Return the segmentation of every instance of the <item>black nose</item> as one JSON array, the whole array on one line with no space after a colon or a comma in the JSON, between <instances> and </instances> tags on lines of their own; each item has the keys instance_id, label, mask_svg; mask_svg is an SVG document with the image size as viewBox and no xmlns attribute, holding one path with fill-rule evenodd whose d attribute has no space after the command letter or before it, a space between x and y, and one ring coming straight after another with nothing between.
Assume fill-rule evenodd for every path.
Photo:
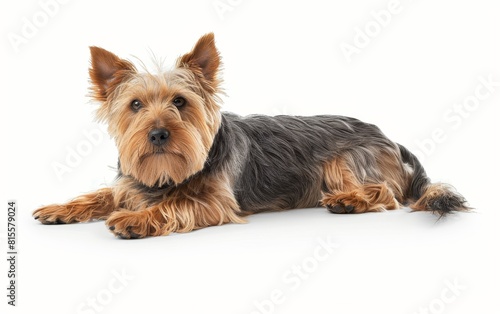
<instances>
[{"instance_id":1,"label":"black nose","mask_svg":"<svg viewBox=\"0 0 500 314\"><path fill-rule=\"evenodd\" d=\"M169 132L167 130L163 129L154 129L149 132L148 137L149 135L149 140L153 145L157 146L161 146L165 144L169 136Z\"/></svg>"}]
</instances>

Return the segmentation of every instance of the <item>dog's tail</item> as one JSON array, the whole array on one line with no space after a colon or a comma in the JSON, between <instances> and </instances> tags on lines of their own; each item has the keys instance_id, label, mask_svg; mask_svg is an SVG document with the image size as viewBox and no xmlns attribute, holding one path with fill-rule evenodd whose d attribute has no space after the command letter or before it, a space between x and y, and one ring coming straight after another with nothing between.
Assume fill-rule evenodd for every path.
<instances>
[{"instance_id":1,"label":"dog's tail","mask_svg":"<svg viewBox=\"0 0 500 314\"><path fill-rule=\"evenodd\" d=\"M467 204L466 199L461 195L450 185L439 183L431 183L423 167L415 155L403 146L398 144L403 162L409 165L413 170L411 181L405 193L410 201L409 207L415 211L431 211L441 217L456 211L467 211L471 209Z\"/></svg>"}]
</instances>

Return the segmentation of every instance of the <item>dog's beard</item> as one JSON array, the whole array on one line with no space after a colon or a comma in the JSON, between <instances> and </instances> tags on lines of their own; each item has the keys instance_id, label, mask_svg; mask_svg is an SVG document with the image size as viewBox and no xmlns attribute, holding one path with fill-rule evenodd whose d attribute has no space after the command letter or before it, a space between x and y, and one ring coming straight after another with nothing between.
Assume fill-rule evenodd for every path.
<instances>
[{"instance_id":1,"label":"dog's beard","mask_svg":"<svg viewBox=\"0 0 500 314\"><path fill-rule=\"evenodd\" d=\"M135 146L133 139L131 141L123 142L124 147L120 150L120 163L122 174L131 176L143 184L150 187L164 185L168 183L179 184L203 169L208 153L204 146L199 143L200 139L192 134L188 136L182 136L178 133L163 147L156 147L146 142Z\"/></svg>"}]
</instances>

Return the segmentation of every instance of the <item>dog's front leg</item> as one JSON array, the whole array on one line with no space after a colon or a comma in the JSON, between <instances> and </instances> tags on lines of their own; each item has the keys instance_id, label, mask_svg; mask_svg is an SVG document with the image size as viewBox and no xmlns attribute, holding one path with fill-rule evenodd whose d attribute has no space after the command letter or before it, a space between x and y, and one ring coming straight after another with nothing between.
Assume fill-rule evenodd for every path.
<instances>
[{"instance_id":1,"label":"dog's front leg","mask_svg":"<svg viewBox=\"0 0 500 314\"><path fill-rule=\"evenodd\" d=\"M201 177L192 180L187 184L172 191L159 202L149 205L143 209L114 211L107 220L106 224L112 233L121 238L128 239L143 238L147 236L156 236L167 235L173 232L188 232L196 229L228 223L245 223L240 214L240 210L232 192L226 183L219 178Z\"/></svg>"},{"instance_id":2,"label":"dog's front leg","mask_svg":"<svg viewBox=\"0 0 500 314\"><path fill-rule=\"evenodd\" d=\"M59 224L80 222L84 222L96 219L106 219L115 208L112 189L110 188L103 188L91 193L85 194L78 197L65 204L54 204L42 207L33 212L33 217L44 224Z\"/></svg>"}]
</instances>

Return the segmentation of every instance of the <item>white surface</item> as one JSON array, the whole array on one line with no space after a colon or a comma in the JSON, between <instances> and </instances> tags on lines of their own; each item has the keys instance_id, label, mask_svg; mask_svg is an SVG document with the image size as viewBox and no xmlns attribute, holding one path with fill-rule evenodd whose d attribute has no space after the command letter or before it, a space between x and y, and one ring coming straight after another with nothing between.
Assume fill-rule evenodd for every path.
<instances>
[{"instance_id":1,"label":"white surface","mask_svg":"<svg viewBox=\"0 0 500 314\"><path fill-rule=\"evenodd\" d=\"M154 1L127 2L69 1L54 12L43 27L16 51L8 40L11 33L20 34L25 20L43 12L40 3L31 1L2 3L1 75L3 113L0 117L2 152L0 188L4 209L9 198L19 201L18 307L6 306L7 298L0 297L0 313L260 313L418 313L431 306L429 313L499 313L499 240L497 190L499 149L499 87L493 87L489 95L461 116L453 107L474 96L482 77L500 81L497 7L490 1L401 1L398 12L349 63L339 49L342 42L352 44L357 28L363 29L375 19L369 12L387 9L390 1L354 1L326 5L326 1L228 1L235 6L220 18L213 6L215 1L181 1L161 5ZM251 216L248 224L209 228L191 233L134 241L115 240L101 222L77 225L43 226L31 219L31 212L42 204L62 201L113 182L116 159L114 144L91 120L96 104L88 104L87 91L88 45L99 45L127 59L133 55L150 64L151 51L171 65L176 57L188 51L200 35L213 30L225 64L225 110L238 113L339 114L353 116L379 125L389 137L420 153L428 173L435 181L452 182L476 209L475 213L457 215L436 223L433 215L402 210L384 213L347 216L328 214L325 209L304 209ZM59 179L52 164L67 162L70 150L87 148L87 152ZM6 209L0 217L1 257L6 253ZM0 287L7 287L7 264L3 256L0 263ZM328 239L339 245L327 255L319 243ZM85 131L96 135L94 143L86 147ZM294 265L310 271L299 280ZM97 299L99 312L89 308L92 297ZM124 271L132 279L117 279L116 274ZM271 297L277 301L272 311L269 304ZM459 287L455 292L448 287L455 282ZM422 151L422 142L427 142L428 152Z\"/></svg>"}]
</instances>

